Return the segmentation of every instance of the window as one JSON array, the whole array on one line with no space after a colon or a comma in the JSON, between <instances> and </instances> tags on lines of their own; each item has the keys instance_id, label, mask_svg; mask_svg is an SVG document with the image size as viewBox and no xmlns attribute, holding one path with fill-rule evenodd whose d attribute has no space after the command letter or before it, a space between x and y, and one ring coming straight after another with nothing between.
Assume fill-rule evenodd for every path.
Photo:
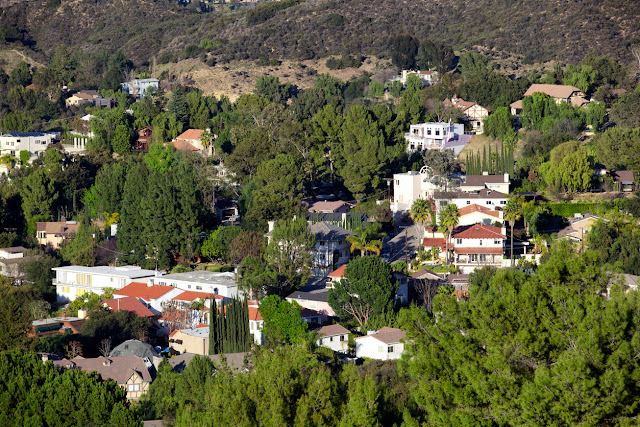
<instances>
[{"instance_id":1,"label":"window","mask_svg":"<svg viewBox=\"0 0 640 427\"><path fill-rule=\"evenodd\" d=\"M488 205L491 205L492 203L493 202L489 200L485 203Z\"/></svg>"},{"instance_id":2,"label":"window","mask_svg":"<svg viewBox=\"0 0 640 427\"><path fill-rule=\"evenodd\" d=\"M83 296L89 292L85 289L77 289L77 293L76 291L77 296Z\"/></svg>"},{"instance_id":3,"label":"window","mask_svg":"<svg viewBox=\"0 0 640 427\"><path fill-rule=\"evenodd\" d=\"M506 201L505 200L501 200L500 203L502 205L506 205Z\"/></svg>"},{"instance_id":4,"label":"window","mask_svg":"<svg viewBox=\"0 0 640 427\"><path fill-rule=\"evenodd\" d=\"M470 205L471 203L468 199L466 203L468 205Z\"/></svg>"},{"instance_id":5,"label":"window","mask_svg":"<svg viewBox=\"0 0 640 427\"><path fill-rule=\"evenodd\" d=\"M387 352L389 353L393 353L394 351L394 346L388 346Z\"/></svg>"},{"instance_id":6,"label":"window","mask_svg":"<svg viewBox=\"0 0 640 427\"><path fill-rule=\"evenodd\" d=\"M219 294L219 290L218 288L214 288L213 293L215 294Z\"/></svg>"},{"instance_id":7,"label":"window","mask_svg":"<svg viewBox=\"0 0 640 427\"><path fill-rule=\"evenodd\" d=\"M400 184L399 180L396 180L396 185L400 185Z\"/></svg>"},{"instance_id":8,"label":"window","mask_svg":"<svg viewBox=\"0 0 640 427\"><path fill-rule=\"evenodd\" d=\"M494 239L494 245L500 245L501 243L501 241L497 239Z\"/></svg>"},{"instance_id":9,"label":"window","mask_svg":"<svg viewBox=\"0 0 640 427\"><path fill-rule=\"evenodd\" d=\"M196 290L202 290L202 286L196 286Z\"/></svg>"},{"instance_id":10,"label":"window","mask_svg":"<svg viewBox=\"0 0 640 427\"><path fill-rule=\"evenodd\" d=\"M131 392L134 391L140 391L140 384L128 384L127 389L127 390Z\"/></svg>"},{"instance_id":11,"label":"window","mask_svg":"<svg viewBox=\"0 0 640 427\"><path fill-rule=\"evenodd\" d=\"M69 287L63 287L62 290L63 293L68 293L69 291Z\"/></svg>"},{"instance_id":12,"label":"window","mask_svg":"<svg viewBox=\"0 0 640 427\"><path fill-rule=\"evenodd\" d=\"M487 260L487 255L483 254L480 254L480 262L486 262Z\"/></svg>"},{"instance_id":13,"label":"window","mask_svg":"<svg viewBox=\"0 0 640 427\"><path fill-rule=\"evenodd\" d=\"M462 245L462 239L458 238L457 240L456 238L456 244L460 245L461 243Z\"/></svg>"},{"instance_id":14,"label":"window","mask_svg":"<svg viewBox=\"0 0 640 427\"><path fill-rule=\"evenodd\" d=\"M478 260L478 255L476 254L470 254L470 261L473 262L477 262Z\"/></svg>"},{"instance_id":15,"label":"window","mask_svg":"<svg viewBox=\"0 0 640 427\"><path fill-rule=\"evenodd\" d=\"M427 129L427 135L431 135L432 133L431 129Z\"/></svg>"},{"instance_id":16,"label":"window","mask_svg":"<svg viewBox=\"0 0 640 427\"><path fill-rule=\"evenodd\" d=\"M333 342L333 337L330 337L329 340L331 342Z\"/></svg>"},{"instance_id":17,"label":"window","mask_svg":"<svg viewBox=\"0 0 640 427\"><path fill-rule=\"evenodd\" d=\"M188 285L188 289L191 289L191 285Z\"/></svg>"},{"instance_id":18,"label":"window","mask_svg":"<svg viewBox=\"0 0 640 427\"><path fill-rule=\"evenodd\" d=\"M325 243L325 241L321 241L319 242L320 246L325 246L326 241Z\"/></svg>"},{"instance_id":19,"label":"window","mask_svg":"<svg viewBox=\"0 0 640 427\"><path fill-rule=\"evenodd\" d=\"M340 341L343 342L345 339L345 335L341 335L340 337Z\"/></svg>"},{"instance_id":20,"label":"window","mask_svg":"<svg viewBox=\"0 0 640 427\"><path fill-rule=\"evenodd\" d=\"M440 135L440 130L438 129L435 130L435 135L438 136Z\"/></svg>"},{"instance_id":21,"label":"window","mask_svg":"<svg viewBox=\"0 0 640 427\"><path fill-rule=\"evenodd\" d=\"M479 241L479 246L482 246L483 245L483 241L481 238Z\"/></svg>"}]
</instances>

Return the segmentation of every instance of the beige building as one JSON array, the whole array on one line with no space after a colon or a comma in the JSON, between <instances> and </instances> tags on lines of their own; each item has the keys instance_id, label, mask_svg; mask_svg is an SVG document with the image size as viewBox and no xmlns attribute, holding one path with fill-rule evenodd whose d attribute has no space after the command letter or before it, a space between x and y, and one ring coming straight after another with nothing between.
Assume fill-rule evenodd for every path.
<instances>
[{"instance_id":1,"label":"beige building","mask_svg":"<svg viewBox=\"0 0 640 427\"><path fill-rule=\"evenodd\" d=\"M523 96L530 96L536 93L543 93L554 99L557 104L564 102L570 103L575 106L582 106L589 102L585 98L586 94L574 86L566 85L542 84L532 84ZM518 100L511 104L510 103L511 114L515 116L519 115L522 111L522 100Z\"/></svg>"},{"instance_id":2,"label":"beige building","mask_svg":"<svg viewBox=\"0 0 640 427\"><path fill-rule=\"evenodd\" d=\"M188 329L182 329L173 331L170 335L169 344L171 348L181 353L190 353L202 355L208 355L209 351L209 325Z\"/></svg>"},{"instance_id":3,"label":"beige building","mask_svg":"<svg viewBox=\"0 0 640 427\"><path fill-rule=\"evenodd\" d=\"M465 101L465 100L454 95L451 99L445 99L443 103L444 107L452 107L460 109L464 115L464 120L470 124L474 133L479 134L483 133L483 120L489 115L490 111L489 109L474 102Z\"/></svg>"},{"instance_id":4,"label":"beige building","mask_svg":"<svg viewBox=\"0 0 640 427\"><path fill-rule=\"evenodd\" d=\"M74 236L77 232L79 228L79 225L77 221L68 221L63 218L63 221L57 222L36 222L37 233L36 237L40 245L46 246L49 245L55 249L60 248L65 240Z\"/></svg>"}]
</instances>

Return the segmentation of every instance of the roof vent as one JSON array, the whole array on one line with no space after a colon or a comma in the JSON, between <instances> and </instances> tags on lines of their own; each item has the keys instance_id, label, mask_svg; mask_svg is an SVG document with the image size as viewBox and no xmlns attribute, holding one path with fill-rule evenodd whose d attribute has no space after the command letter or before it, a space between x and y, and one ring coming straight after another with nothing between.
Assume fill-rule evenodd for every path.
<instances>
[{"instance_id":1,"label":"roof vent","mask_svg":"<svg viewBox=\"0 0 640 427\"><path fill-rule=\"evenodd\" d=\"M103 362L103 366L110 366L112 362L110 359L105 359Z\"/></svg>"}]
</instances>

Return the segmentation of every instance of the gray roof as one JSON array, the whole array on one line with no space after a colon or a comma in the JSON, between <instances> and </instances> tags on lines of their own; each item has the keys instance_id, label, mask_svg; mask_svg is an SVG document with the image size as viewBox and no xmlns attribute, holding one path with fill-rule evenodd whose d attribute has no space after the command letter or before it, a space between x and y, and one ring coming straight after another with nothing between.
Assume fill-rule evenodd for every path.
<instances>
[{"instance_id":1,"label":"gray roof","mask_svg":"<svg viewBox=\"0 0 640 427\"><path fill-rule=\"evenodd\" d=\"M115 347L110 353L110 357L133 356L146 357L150 359L148 360L153 360L153 357L157 357L160 355L158 353L151 345L138 340L128 340Z\"/></svg>"},{"instance_id":2,"label":"gray roof","mask_svg":"<svg viewBox=\"0 0 640 427\"><path fill-rule=\"evenodd\" d=\"M140 376L145 382L151 382L152 378L143 358L136 356L110 357L106 358L101 356L96 358L84 358L80 356L70 360L65 359L53 361L53 364L59 369L65 368L80 369L86 372L91 372L95 371L101 375L103 379L112 379L119 384L124 384L131 376L134 372Z\"/></svg>"},{"instance_id":3,"label":"gray roof","mask_svg":"<svg viewBox=\"0 0 640 427\"><path fill-rule=\"evenodd\" d=\"M287 296L288 299L305 300L324 302L328 302L328 289L323 289L311 292L297 291L293 292Z\"/></svg>"},{"instance_id":4,"label":"gray roof","mask_svg":"<svg viewBox=\"0 0 640 427\"><path fill-rule=\"evenodd\" d=\"M196 337L209 337L209 330L210 330L209 326L205 326L207 327L190 328L186 329L180 329L179 332L184 333L184 334Z\"/></svg>"},{"instance_id":5,"label":"gray roof","mask_svg":"<svg viewBox=\"0 0 640 427\"><path fill-rule=\"evenodd\" d=\"M352 234L351 232L341 227L325 222L318 222L320 223L313 224L310 228L311 233L316 236L316 240L325 241L337 241L344 240L348 236Z\"/></svg>"},{"instance_id":6,"label":"gray roof","mask_svg":"<svg viewBox=\"0 0 640 427\"><path fill-rule=\"evenodd\" d=\"M611 172L611 175L614 180L614 181L618 181L623 183L624 184L631 184L635 182L634 176L634 172L631 170L625 170L621 171L617 171Z\"/></svg>"},{"instance_id":7,"label":"gray roof","mask_svg":"<svg viewBox=\"0 0 640 427\"><path fill-rule=\"evenodd\" d=\"M505 175L467 175L465 182L461 184L461 187L470 186L482 186L488 183L507 183L511 182L507 179L505 182Z\"/></svg>"},{"instance_id":8,"label":"gray roof","mask_svg":"<svg viewBox=\"0 0 640 427\"><path fill-rule=\"evenodd\" d=\"M216 272L200 270L201 271L195 271L189 272L168 274L161 277L162 280L174 280L198 283L202 283L229 286L236 286L236 282L235 273L231 272Z\"/></svg>"},{"instance_id":9,"label":"gray roof","mask_svg":"<svg viewBox=\"0 0 640 427\"><path fill-rule=\"evenodd\" d=\"M346 218L355 218L359 217L362 223L366 223L368 220L368 215L365 213L354 212L344 213L338 213L330 212L332 213L322 212L309 212L306 217L307 221L318 222L322 221L333 222L341 222L344 214Z\"/></svg>"},{"instance_id":10,"label":"gray roof","mask_svg":"<svg viewBox=\"0 0 640 427\"><path fill-rule=\"evenodd\" d=\"M196 354L186 352L167 359L174 371L181 372L188 366ZM228 367L234 371L239 371L244 364L244 358L249 353L243 352L239 353L229 353L224 355ZM222 356L221 354L207 356L217 365L221 364Z\"/></svg>"},{"instance_id":11,"label":"gray roof","mask_svg":"<svg viewBox=\"0 0 640 427\"><path fill-rule=\"evenodd\" d=\"M66 271L91 274L96 275L101 275L119 277L129 278L131 279L155 276L156 271L152 270L146 270L136 266L123 266L119 267L103 266L92 267L80 266L67 266L65 267L56 267L51 269L55 271Z\"/></svg>"},{"instance_id":12,"label":"gray roof","mask_svg":"<svg viewBox=\"0 0 640 427\"><path fill-rule=\"evenodd\" d=\"M485 188L477 192L437 192L433 195L435 199L507 199L507 195L503 193Z\"/></svg>"},{"instance_id":13,"label":"gray roof","mask_svg":"<svg viewBox=\"0 0 640 427\"><path fill-rule=\"evenodd\" d=\"M55 133L45 132L10 132L1 136L20 137L40 137L50 135L56 135Z\"/></svg>"}]
</instances>

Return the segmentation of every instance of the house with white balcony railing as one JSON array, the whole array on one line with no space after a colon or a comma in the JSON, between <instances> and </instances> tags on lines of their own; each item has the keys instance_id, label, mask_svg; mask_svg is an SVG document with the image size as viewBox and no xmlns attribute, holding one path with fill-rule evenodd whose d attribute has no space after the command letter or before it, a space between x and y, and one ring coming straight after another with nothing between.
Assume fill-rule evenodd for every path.
<instances>
[{"instance_id":1,"label":"house with white balcony railing","mask_svg":"<svg viewBox=\"0 0 640 427\"><path fill-rule=\"evenodd\" d=\"M471 137L471 135L464 132L464 125L462 124L448 122L430 122L420 124L410 125L410 131L404 135L407 142L407 151L410 152L434 149L442 150L447 149L453 150L455 155L459 154Z\"/></svg>"}]
</instances>

